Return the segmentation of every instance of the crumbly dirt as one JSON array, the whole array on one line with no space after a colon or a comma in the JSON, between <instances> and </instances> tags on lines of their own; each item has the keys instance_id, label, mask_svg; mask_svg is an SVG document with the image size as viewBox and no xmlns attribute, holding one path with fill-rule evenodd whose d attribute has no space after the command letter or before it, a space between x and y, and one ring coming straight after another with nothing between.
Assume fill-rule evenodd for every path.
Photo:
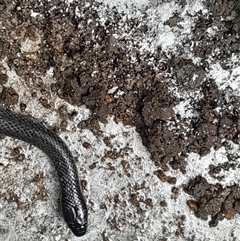
<instances>
[{"instance_id":1,"label":"crumbly dirt","mask_svg":"<svg viewBox=\"0 0 240 241\"><path fill-rule=\"evenodd\" d=\"M196 25L192 30L193 36L179 47L178 54L169 56L159 47L153 52L139 52L139 46L128 47L132 44L131 39L123 38L115 38L114 33L122 31L119 25L123 18L122 14L115 11L104 24L100 22L96 5L81 9L81 15L76 14L77 1L73 1L69 6L61 0L47 1L40 0L30 1L0 1L0 19L6 28L0 30L0 60L5 59L10 69L14 69L30 89L40 89L43 94L38 100L45 108L51 108L47 97L50 92L54 93L72 104L77 106L86 105L92 112L90 119L78 125L99 133L99 122L106 122L106 118L110 115L114 116L115 121L135 126L152 157L153 163L156 167L156 174L161 181L173 184L177 181L164 173L171 167L184 173L186 169L186 157L188 153L193 152L203 156L209 153L211 148L227 147L226 140L239 144L240 121L239 114L240 97L227 95L233 90L223 91L219 89L214 79L207 76L208 63L207 58L221 59L222 67L227 70L230 66L224 63L235 53L239 53L240 7L238 1L216 0L205 3L209 11L208 15L199 12L196 17ZM193 196L195 200L189 200L188 204L198 217L206 220L209 214L212 218L209 225L215 227L222 218L231 219L236 213L240 213L240 196L239 185L235 185L223 188L220 184L213 185L208 183L203 177L199 176L190 181L183 191ZM9 106L19 104L23 109L28 103L19 102L18 93L11 87L4 86L8 79L5 67L0 65L1 102ZM202 94L202 98L188 97L196 115L190 118L174 113L174 106L178 105L183 99L170 90L176 88L180 91L189 93L198 91ZM136 19L127 19L125 23L129 32L136 35L147 32L147 25ZM40 77L45 75L49 68L53 68L53 76L55 80L50 89L45 89ZM191 43L195 56L202 58L198 64L184 56L184 46ZM212 176L225 168L232 168L225 165L210 168ZM165 25L176 26L180 20L177 15L169 20ZM33 41L32 49L22 49L22 41ZM206 33L208 29L217 25L217 30L213 36ZM42 13L35 17L31 17L31 11ZM135 206L134 195L129 197L131 201ZM178 5L184 5L184 1L179 1ZM64 110L60 111L64 116Z\"/></svg>"},{"instance_id":2,"label":"crumbly dirt","mask_svg":"<svg viewBox=\"0 0 240 241\"><path fill-rule=\"evenodd\" d=\"M238 185L234 185L226 188L223 188L221 184L215 184L217 185L209 184L206 179L198 175L197 177L190 181L190 183L185 187L185 191L189 194L193 196L196 200L189 200L188 203L189 208L194 211L196 216L204 220L208 220L208 215L212 216L211 217L211 221L209 221L209 226L213 227L217 226L218 222L224 219L231 219L236 213L240 214L240 189Z\"/></svg>"}]
</instances>

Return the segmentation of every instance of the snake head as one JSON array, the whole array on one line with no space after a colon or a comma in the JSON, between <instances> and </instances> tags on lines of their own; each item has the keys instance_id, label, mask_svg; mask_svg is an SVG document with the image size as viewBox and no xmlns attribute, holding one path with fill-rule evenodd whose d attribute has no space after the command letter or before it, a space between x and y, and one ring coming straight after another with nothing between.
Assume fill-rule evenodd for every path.
<instances>
[{"instance_id":1,"label":"snake head","mask_svg":"<svg viewBox=\"0 0 240 241\"><path fill-rule=\"evenodd\" d=\"M82 236L86 233L87 225L87 209L80 206L75 206L64 210L63 212L65 220L72 232L77 236Z\"/></svg>"}]
</instances>

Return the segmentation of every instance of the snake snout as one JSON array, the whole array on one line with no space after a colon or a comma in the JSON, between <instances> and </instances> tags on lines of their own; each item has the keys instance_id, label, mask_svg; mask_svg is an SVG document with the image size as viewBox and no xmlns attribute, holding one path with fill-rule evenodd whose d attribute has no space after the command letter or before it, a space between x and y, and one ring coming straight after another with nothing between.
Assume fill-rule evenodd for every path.
<instances>
[{"instance_id":1,"label":"snake snout","mask_svg":"<svg viewBox=\"0 0 240 241\"><path fill-rule=\"evenodd\" d=\"M85 226L81 227L83 226L78 227L74 226L74 228L69 227L75 235L79 237L85 235L86 231L87 228Z\"/></svg>"}]
</instances>

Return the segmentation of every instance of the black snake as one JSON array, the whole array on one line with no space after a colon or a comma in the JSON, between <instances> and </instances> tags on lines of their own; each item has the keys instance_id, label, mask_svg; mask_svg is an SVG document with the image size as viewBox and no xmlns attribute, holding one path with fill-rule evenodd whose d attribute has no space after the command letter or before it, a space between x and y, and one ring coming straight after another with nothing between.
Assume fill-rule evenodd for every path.
<instances>
[{"instance_id":1,"label":"black snake","mask_svg":"<svg viewBox=\"0 0 240 241\"><path fill-rule=\"evenodd\" d=\"M62 196L62 209L64 218L69 227L76 236L81 236L86 233L87 225L87 209L86 204L80 189L79 181L76 166L72 155L68 147L58 135L47 127L31 118L14 112L0 105L0 133L29 143L41 149L51 160L57 171L60 183Z\"/></svg>"}]
</instances>

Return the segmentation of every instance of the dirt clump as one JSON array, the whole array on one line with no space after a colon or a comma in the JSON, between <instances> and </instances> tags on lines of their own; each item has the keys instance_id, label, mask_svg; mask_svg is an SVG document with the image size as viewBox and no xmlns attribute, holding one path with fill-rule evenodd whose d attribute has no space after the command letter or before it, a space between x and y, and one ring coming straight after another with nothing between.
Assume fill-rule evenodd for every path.
<instances>
[{"instance_id":1,"label":"dirt clump","mask_svg":"<svg viewBox=\"0 0 240 241\"><path fill-rule=\"evenodd\" d=\"M189 184L185 186L184 191L193 196L196 200L189 200L188 203L189 207L193 210L196 216L204 220L207 220L210 214L211 219L209 222L209 226L213 227L217 226L218 222L224 219L224 218L229 219L233 218L235 214L240 214L240 188L237 184L226 188L223 188L221 184L209 184L206 179L200 176L198 176L190 181Z\"/></svg>"}]
</instances>

